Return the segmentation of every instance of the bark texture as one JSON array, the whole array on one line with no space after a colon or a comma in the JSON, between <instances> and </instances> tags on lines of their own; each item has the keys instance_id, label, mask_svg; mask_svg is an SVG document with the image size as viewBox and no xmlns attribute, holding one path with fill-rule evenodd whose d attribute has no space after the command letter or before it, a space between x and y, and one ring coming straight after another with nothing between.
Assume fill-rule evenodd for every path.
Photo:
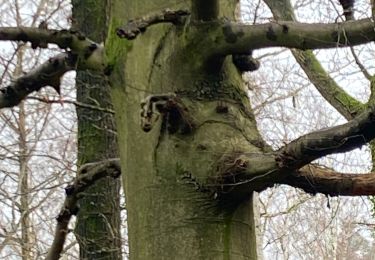
<instances>
[{"instance_id":1,"label":"bark texture","mask_svg":"<svg viewBox=\"0 0 375 260\"><path fill-rule=\"evenodd\" d=\"M121 259L120 206L120 198L119 194L120 180L108 177L98 181L85 191L83 198L79 202L80 208L77 218L77 225L75 231L80 247L80 259ZM78 107L77 111L78 119L78 159L79 165L104 160L110 158L118 157L114 119L112 114ZM108 1L79 0L81 1L73 1L73 27L98 42L104 42L107 31L107 19ZM104 76L87 71L79 71L76 79L77 91L77 101L87 104L94 105L107 109L111 109L110 88Z\"/></svg>"},{"instance_id":2,"label":"bark texture","mask_svg":"<svg viewBox=\"0 0 375 260\"><path fill-rule=\"evenodd\" d=\"M262 153L263 147L240 75L233 65L230 58L218 58L216 63L206 62L199 43L205 37L209 37L209 31L190 27L191 33L188 40L183 26L165 24L153 25L131 42L115 37L116 28L124 25L131 19L162 11L166 8L185 9L189 6L177 1L164 0L152 1L113 1L109 36L106 46L109 62L115 65L110 79L119 137L119 143L128 214L130 259L257 259L257 254L253 203L251 195L228 199L219 199L217 194L210 189L210 185L216 182L217 162L236 153ZM150 132L146 133L142 130L140 113L142 100L151 94L172 93L176 94L179 103L185 110L179 115L170 111L161 115ZM235 3L220 2L220 14L233 19ZM191 127L186 128L186 120Z\"/></svg>"}]
</instances>

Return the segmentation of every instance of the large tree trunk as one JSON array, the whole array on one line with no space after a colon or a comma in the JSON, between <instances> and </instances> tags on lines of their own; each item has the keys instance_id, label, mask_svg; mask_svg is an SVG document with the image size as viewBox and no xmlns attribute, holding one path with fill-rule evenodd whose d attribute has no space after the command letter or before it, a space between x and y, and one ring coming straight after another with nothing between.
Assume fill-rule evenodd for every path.
<instances>
[{"instance_id":1,"label":"large tree trunk","mask_svg":"<svg viewBox=\"0 0 375 260\"><path fill-rule=\"evenodd\" d=\"M117 38L114 30L131 19L158 12L167 8L176 9L189 7L180 1L162 0L155 1L137 0L114 0L111 12L111 30L106 45L109 61L115 65L110 79L112 87L112 100L115 108L124 183L127 203L129 234L130 259L257 259L257 251L253 200L249 195L227 198L222 194L213 193L209 185L215 185L219 171L229 166L221 163L226 157L232 158L238 153L261 153L265 148L258 131L241 78L228 56L224 62L220 59L204 64L200 51L211 46L199 46L200 38L209 37L209 31L198 31L193 38L186 39L183 27L168 25L156 25L149 28L134 41L128 42ZM188 118L192 118L194 126L191 131L186 130L172 115L168 118L160 117L153 129L147 133L143 132L140 126L140 111L142 99L151 94L175 92L179 99L188 108ZM220 3L220 15L233 18L236 1L224 1ZM222 186L224 191L231 188ZM126 51L127 55L120 56Z\"/></svg>"},{"instance_id":2,"label":"large tree trunk","mask_svg":"<svg viewBox=\"0 0 375 260\"><path fill-rule=\"evenodd\" d=\"M119 194L120 184L120 180L109 177L98 181L87 190L85 192L83 198L79 200L80 209L77 218L77 222L75 233L80 246L80 259L121 259L120 204L120 198ZM82 108L77 108L78 124L78 165L104 160L110 158L118 157L116 135L113 114ZM92 39L98 42L103 42L107 32L107 1L79 0L81 1L72 1L73 7L73 27L75 27ZM107 82L103 76L90 72L77 72L76 82L77 88L77 101L107 109L111 109L110 91Z\"/></svg>"}]
</instances>

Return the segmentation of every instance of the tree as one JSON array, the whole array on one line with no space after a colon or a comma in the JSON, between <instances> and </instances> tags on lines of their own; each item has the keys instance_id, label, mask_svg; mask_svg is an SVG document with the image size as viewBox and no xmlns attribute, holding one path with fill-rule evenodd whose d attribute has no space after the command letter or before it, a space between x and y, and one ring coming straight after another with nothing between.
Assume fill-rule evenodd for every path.
<instances>
[{"instance_id":1,"label":"tree","mask_svg":"<svg viewBox=\"0 0 375 260\"><path fill-rule=\"evenodd\" d=\"M130 257L136 259L257 259L256 226L254 216L253 192L263 190L276 184L287 184L312 194L321 193L333 196L375 195L373 174L344 174L310 164L315 160L329 154L345 152L364 145L374 139L374 106L371 100L365 105L352 98L336 85L323 70L311 50L352 46L371 42L375 36L371 19L325 24L312 24L295 22L290 2L279 0L265 1L273 13L275 20L266 24L246 25L233 22L237 1L200 0L184 1L157 0L152 2L127 0L114 0L110 3L108 33L104 47L86 38L76 30L64 31L29 28L0 28L0 40L30 41L34 47L42 47L45 42L54 43L68 51L49 60L37 70L30 72L8 86L0 94L0 105L4 107L17 105L28 94L47 85L58 87L60 77L68 70L92 69L108 76L115 111L122 171L127 204L129 232ZM239 72L233 62L240 68L252 70L257 67L250 51L275 46L290 48L312 82L327 101L348 119L348 123L306 134L274 151L264 141L257 129L256 122Z\"/></svg>"},{"instance_id":2,"label":"tree","mask_svg":"<svg viewBox=\"0 0 375 260\"><path fill-rule=\"evenodd\" d=\"M73 172L75 155L74 135L72 131L74 121L68 105L64 107L60 105L57 106L34 100L36 99L46 101L47 94L49 100L53 100L52 91L47 88L12 110L1 110L0 121L2 135L0 147L1 161L1 174L0 195L1 199L0 242L0 258L35 259L41 258L49 248L52 235L49 229L55 225L55 217L58 211L58 205L54 205L47 202L55 200L61 191L58 186L70 179ZM47 55L51 55L54 51L46 50L33 50L23 43L14 43L8 44L1 42L1 83L5 85L32 68ZM12 24L19 26L37 26L42 15L49 23L51 27L56 26L54 20L66 10L62 1L49 2L48 8L45 1L28 3L35 7L33 17L24 15L26 7L23 1L13 1L0 3L0 12L4 18L1 22L1 26ZM66 86L70 79L64 78L64 94L68 93L73 89ZM69 238L66 243L66 249L75 244ZM64 118L55 118L55 114L64 114ZM54 211L52 215L47 212Z\"/></svg>"},{"instance_id":3,"label":"tree","mask_svg":"<svg viewBox=\"0 0 375 260\"><path fill-rule=\"evenodd\" d=\"M98 181L85 191L85 195L79 200L79 210L77 215L76 234L79 243L81 259L121 259L120 211L120 179L107 177ZM118 157L116 134L113 114L107 111L112 109L110 98L110 89L104 76L100 74L95 75L87 71L77 72L76 82L77 90L77 101L106 109L101 111L77 107L78 125L78 161L80 166L89 163ZM108 7L106 1L81 1L72 1L74 27L95 41L101 42L105 40L107 19L105 11Z\"/></svg>"}]
</instances>

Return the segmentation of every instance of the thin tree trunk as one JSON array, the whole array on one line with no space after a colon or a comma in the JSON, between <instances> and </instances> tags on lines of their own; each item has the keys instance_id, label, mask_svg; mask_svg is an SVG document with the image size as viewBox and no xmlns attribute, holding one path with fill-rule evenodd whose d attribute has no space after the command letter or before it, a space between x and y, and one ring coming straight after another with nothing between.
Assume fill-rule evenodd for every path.
<instances>
[{"instance_id":1,"label":"thin tree trunk","mask_svg":"<svg viewBox=\"0 0 375 260\"><path fill-rule=\"evenodd\" d=\"M28 162L27 157L27 153L28 151L26 141L26 133L25 129L26 121L25 113L24 104L20 104L19 119L19 149L20 156L19 154L20 192L20 204L21 226L21 234L22 240L21 244L22 248L22 260L32 260L31 247L32 243L30 233L30 216L29 211L30 207L29 202L29 176L27 166Z\"/></svg>"},{"instance_id":2,"label":"thin tree trunk","mask_svg":"<svg viewBox=\"0 0 375 260\"><path fill-rule=\"evenodd\" d=\"M121 259L120 207L120 197L119 195L120 183L119 179L107 178L99 181L85 192L84 197L79 201L80 209L77 218L77 225L75 231L76 236L80 246L80 259ZM117 150L116 131L112 114L89 110L91 109L77 108L78 122L78 161L79 165L86 163L98 161L109 158L118 157ZM76 28L92 39L98 42L103 42L105 38L107 25L106 20L107 1L99 1L86 0L82 1L72 1L73 7L73 27L80 26ZM109 87L105 79L102 75L95 75L89 72L78 72L76 77L77 93L77 101L105 108L111 108L110 94Z\"/></svg>"},{"instance_id":3,"label":"thin tree trunk","mask_svg":"<svg viewBox=\"0 0 375 260\"><path fill-rule=\"evenodd\" d=\"M30 233L29 194L29 177L27 165L28 165L28 150L27 145L26 122L26 116L25 112L24 103L21 103L19 107L18 118L19 150L19 182L20 202L21 228L21 256L23 260L32 260L31 247L32 243ZM14 73L15 77L19 76L22 72L23 52L22 46L17 53L17 61L16 68Z\"/></svg>"}]
</instances>

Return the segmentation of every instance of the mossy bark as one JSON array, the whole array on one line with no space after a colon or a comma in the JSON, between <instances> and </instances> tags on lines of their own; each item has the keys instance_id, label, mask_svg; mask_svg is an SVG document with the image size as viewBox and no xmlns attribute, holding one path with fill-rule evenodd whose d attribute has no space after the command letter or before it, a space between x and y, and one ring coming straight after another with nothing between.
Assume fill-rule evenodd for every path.
<instances>
[{"instance_id":1,"label":"mossy bark","mask_svg":"<svg viewBox=\"0 0 375 260\"><path fill-rule=\"evenodd\" d=\"M79 202L80 208L77 218L77 223L75 232L80 248L80 259L122 259L121 254L120 213L120 199L119 195L120 183L119 179L108 178L98 181L85 192L83 197ZM105 112L100 112L82 108L77 108L78 124L78 164L80 165L91 162L100 161L109 158L118 157L116 135L113 115ZM79 1L72 1L73 7L73 26L95 41L100 42L104 42L107 32L107 1L81 0ZM77 88L77 101L105 108L111 108L110 89L108 84L104 76L88 72L77 72L76 82Z\"/></svg>"},{"instance_id":2,"label":"mossy bark","mask_svg":"<svg viewBox=\"0 0 375 260\"><path fill-rule=\"evenodd\" d=\"M166 0L152 1L118 1L112 1L110 32L106 44L107 54L114 67L110 80L112 88L112 99L115 108L128 216L130 259L257 259L257 253L253 200L250 192L242 196L227 198L216 193L210 187L215 186L221 161L238 153L263 153L263 142L258 132L241 77L231 62L230 56L225 59L217 59L218 64L211 64L204 60L204 49L211 46L199 46L200 38L209 37L210 30L198 29L193 26L156 25L149 28L134 41L128 42L114 38L116 27L125 24L129 20L168 8L173 9L188 8L188 2ZM140 111L142 99L151 94L174 92L187 109L195 127L191 132L182 131L178 122L174 121L173 117L161 117L154 128L148 133L143 132L140 126ZM233 19L234 5L222 0L220 5L222 14Z\"/></svg>"}]
</instances>

